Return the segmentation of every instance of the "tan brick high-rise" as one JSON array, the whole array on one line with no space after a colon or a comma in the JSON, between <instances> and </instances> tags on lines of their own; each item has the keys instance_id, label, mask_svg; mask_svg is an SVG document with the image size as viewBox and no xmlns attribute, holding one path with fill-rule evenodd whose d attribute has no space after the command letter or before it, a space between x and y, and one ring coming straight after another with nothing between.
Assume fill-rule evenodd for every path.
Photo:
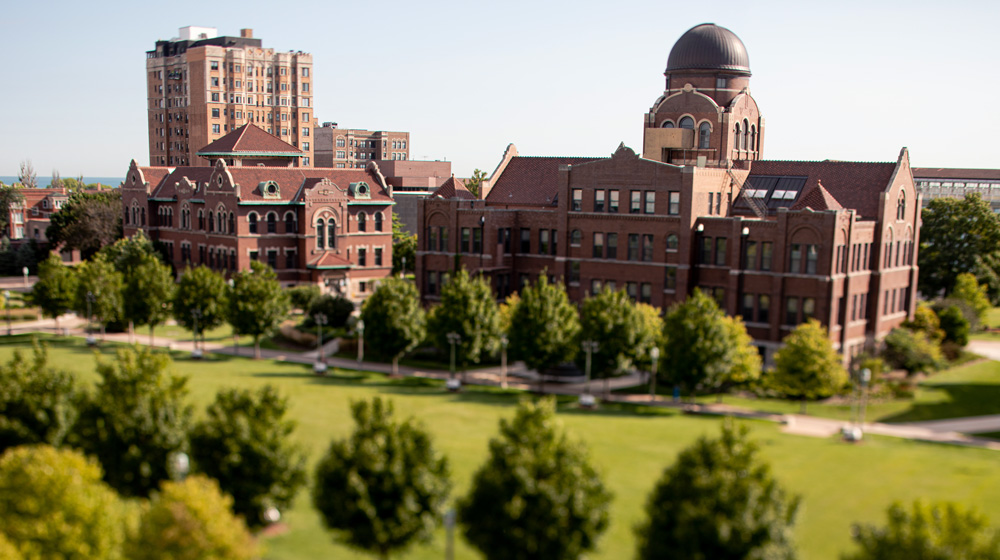
<instances>
[{"instance_id":1,"label":"tan brick high-rise","mask_svg":"<svg viewBox=\"0 0 1000 560\"><path fill-rule=\"evenodd\" d=\"M312 130L315 123L312 55L298 51L279 52L274 49L263 48L261 39L254 39L252 29L242 29L239 37L219 36L214 28L187 27L179 29L179 38L157 42L154 50L146 53L150 166L199 166L210 164L195 154L198 150L241 126L251 123L302 150L305 155L296 162L296 166L309 167L314 165Z\"/></svg>"}]
</instances>

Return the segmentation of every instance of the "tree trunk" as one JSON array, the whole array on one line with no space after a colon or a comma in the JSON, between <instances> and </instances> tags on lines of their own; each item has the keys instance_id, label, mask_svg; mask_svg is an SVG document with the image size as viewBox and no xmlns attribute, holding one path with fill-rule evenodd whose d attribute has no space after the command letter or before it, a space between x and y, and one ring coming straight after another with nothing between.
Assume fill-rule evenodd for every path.
<instances>
[{"instance_id":1,"label":"tree trunk","mask_svg":"<svg viewBox=\"0 0 1000 560\"><path fill-rule=\"evenodd\" d=\"M255 336L254 339L254 359L258 360L261 358L260 349L259 336Z\"/></svg>"},{"instance_id":2,"label":"tree trunk","mask_svg":"<svg viewBox=\"0 0 1000 560\"><path fill-rule=\"evenodd\" d=\"M800 403L800 414L805 415L806 415L806 408L807 402L804 398Z\"/></svg>"},{"instance_id":3,"label":"tree trunk","mask_svg":"<svg viewBox=\"0 0 1000 560\"><path fill-rule=\"evenodd\" d=\"M101 323L101 337L102 341L105 340L106 331L105 324L103 323Z\"/></svg>"},{"instance_id":4,"label":"tree trunk","mask_svg":"<svg viewBox=\"0 0 1000 560\"><path fill-rule=\"evenodd\" d=\"M55 331L57 336L61 334L59 326L59 316L58 314L54 316L55 326Z\"/></svg>"},{"instance_id":5,"label":"tree trunk","mask_svg":"<svg viewBox=\"0 0 1000 560\"><path fill-rule=\"evenodd\" d=\"M128 324L129 344L134 344L134 323L131 319Z\"/></svg>"},{"instance_id":6,"label":"tree trunk","mask_svg":"<svg viewBox=\"0 0 1000 560\"><path fill-rule=\"evenodd\" d=\"M394 377L398 377L398 363L399 357L398 355L393 357L392 366L392 376Z\"/></svg>"},{"instance_id":7,"label":"tree trunk","mask_svg":"<svg viewBox=\"0 0 1000 560\"><path fill-rule=\"evenodd\" d=\"M150 340L149 344L151 347L154 346L154 336L155 324L151 323L150 323Z\"/></svg>"}]
</instances>

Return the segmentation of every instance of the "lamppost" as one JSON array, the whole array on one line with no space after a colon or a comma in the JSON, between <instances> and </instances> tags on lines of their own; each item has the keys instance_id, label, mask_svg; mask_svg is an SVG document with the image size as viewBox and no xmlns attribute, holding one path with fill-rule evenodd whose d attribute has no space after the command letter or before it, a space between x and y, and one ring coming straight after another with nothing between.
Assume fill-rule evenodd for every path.
<instances>
[{"instance_id":1,"label":"lamppost","mask_svg":"<svg viewBox=\"0 0 1000 560\"><path fill-rule=\"evenodd\" d=\"M480 236L479 259L479 268L478 272L480 276L483 274L482 268L484 247L485 245L485 215L482 215L479 220L480 226Z\"/></svg>"},{"instance_id":2,"label":"lamppost","mask_svg":"<svg viewBox=\"0 0 1000 560\"><path fill-rule=\"evenodd\" d=\"M169 474L173 480L184 481L190 470L190 465L189 456L185 453L180 451L169 453L167 461Z\"/></svg>"},{"instance_id":3,"label":"lamppost","mask_svg":"<svg viewBox=\"0 0 1000 560\"><path fill-rule=\"evenodd\" d=\"M92 332L92 306L95 302L96 298L92 291L88 291L86 295L87 309L87 326L86 330L87 334L86 339L87 346L93 346L96 344L96 340Z\"/></svg>"},{"instance_id":4,"label":"lamppost","mask_svg":"<svg viewBox=\"0 0 1000 560\"><path fill-rule=\"evenodd\" d=\"M313 368L315 373L322 374L327 371L327 367L323 350L323 328L328 322L327 316L323 313L316 313L314 316L314 321L317 326L318 337L317 356L317 360L314 364Z\"/></svg>"},{"instance_id":5,"label":"lamppost","mask_svg":"<svg viewBox=\"0 0 1000 560\"><path fill-rule=\"evenodd\" d=\"M406 274L406 257L402 255L401 260L401 268L400 275L405 278Z\"/></svg>"},{"instance_id":6,"label":"lamppost","mask_svg":"<svg viewBox=\"0 0 1000 560\"><path fill-rule=\"evenodd\" d=\"M455 378L456 367L455 363L456 359L456 344L460 343L461 337L457 332L449 332L446 336L450 346L450 378L447 380L446 385L447 389L452 392L457 391L461 388L461 382Z\"/></svg>"},{"instance_id":7,"label":"lamppost","mask_svg":"<svg viewBox=\"0 0 1000 560\"><path fill-rule=\"evenodd\" d=\"M265 522L269 524L273 524L278 522L281 518L280 512L277 508L272 505L266 508L263 513L262 516Z\"/></svg>"},{"instance_id":8,"label":"lamppost","mask_svg":"<svg viewBox=\"0 0 1000 560\"><path fill-rule=\"evenodd\" d=\"M694 287L697 288L699 284L700 276L700 267L703 263L702 254L702 238L705 228L704 224L700 223L696 226L695 235L695 253L693 261L695 265L692 274Z\"/></svg>"},{"instance_id":9,"label":"lamppost","mask_svg":"<svg viewBox=\"0 0 1000 560\"><path fill-rule=\"evenodd\" d=\"M191 308L191 313L193 320L194 330L193 349L191 353L191 358L196 359L202 358L202 351L198 345L198 338L199 334L198 321L202 314L200 307Z\"/></svg>"},{"instance_id":10,"label":"lamppost","mask_svg":"<svg viewBox=\"0 0 1000 560\"><path fill-rule=\"evenodd\" d=\"M658 361L660 354L659 346L654 346L650 351L652 366L650 373L650 401L656 401L656 381L658 373Z\"/></svg>"},{"instance_id":11,"label":"lamppost","mask_svg":"<svg viewBox=\"0 0 1000 560\"><path fill-rule=\"evenodd\" d=\"M444 517L444 523L446 530L446 537L445 560L454 560L454 530L456 523L456 511L454 508L450 508L446 513Z\"/></svg>"},{"instance_id":12,"label":"lamppost","mask_svg":"<svg viewBox=\"0 0 1000 560\"><path fill-rule=\"evenodd\" d=\"M28 278L29 270L30 269L26 266L22 268L22 270L24 281L24 287L27 288L29 287Z\"/></svg>"},{"instance_id":13,"label":"lamppost","mask_svg":"<svg viewBox=\"0 0 1000 560\"><path fill-rule=\"evenodd\" d=\"M507 389L507 349L509 341L507 335L501 335L500 339L501 349L501 389Z\"/></svg>"},{"instance_id":14,"label":"lamppost","mask_svg":"<svg viewBox=\"0 0 1000 560\"><path fill-rule=\"evenodd\" d=\"M362 319L358 319L356 324L356 328L358 333L358 345L357 364L360 369L363 360L364 354L364 338L365 324Z\"/></svg>"},{"instance_id":15,"label":"lamppost","mask_svg":"<svg viewBox=\"0 0 1000 560\"><path fill-rule=\"evenodd\" d=\"M750 232L749 227L743 227L741 231L740 244L740 252L738 264L739 270L737 293L737 311L742 314L743 306L745 271L747 268L747 243ZM744 320L750 320L750 317L744 317Z\"/></svg>"},{"instance_id":16,"label":"lamppost","mask_svg":"<svg viewBox=\"0 0 1000 560\"><path fill-rule=\"evenodd\" d=\"M579 398L580 405L584 407L593 407L597 401L591 393L591 369L592 353L599 351L599 342L591 340L587 340L582 343L583 348L586 353L585 368L586 381L584 393Z\"/></svg>"},{"instance_id":17,"label":"lamppost","mask_svg":"<svg viewBox=\"0 0 1000 560\"><path fill-rule=\"evenodd\" d=\"M858 390L857 400L859 401L853 427L844 427L843 432L843 436L845 440L854 442L859 441L863 438L863 427L866 411L868 386L871 379L871 369L865 368L857 372Z\"/></svg>"},{"instance_id":18,"label":"lamppost","mask_svg":"<svg viewBox=\"0 0 1000 560\"><path fill-rule=\"evenodd\" d=\"M4 290L4 294L6 312L7 326L7 336L11 336L12 334L11 320L10 311L10 290Z\"/></svg>"}]
</instances>

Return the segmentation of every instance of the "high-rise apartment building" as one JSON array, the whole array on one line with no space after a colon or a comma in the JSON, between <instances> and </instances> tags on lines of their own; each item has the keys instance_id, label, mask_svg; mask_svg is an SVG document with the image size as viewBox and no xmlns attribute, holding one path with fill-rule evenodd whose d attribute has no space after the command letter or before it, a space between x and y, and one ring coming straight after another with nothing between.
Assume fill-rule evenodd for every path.
<instances>
[{"instance_id":1,"label":"high-rise apartment building","mask_svg":"<svg viewBox=\"0 0 1000 560\"><path fill-rule=\"evenodd\" d=\"M315 166L339 168L365 168L370 161L406 161L410 159L409 132L373 131L361 129L340 129L335 122L324 122L322 127L315 128Z\"/></svg>"},{"instance_id":2,"label":"high-rise apartment building","mask_svg":"<svg viewBox=\"0 0 1000 560\"><path fill-rule=\"evenodd\" d=\"M146 53L150 166L191 166L210 165L195 153L236 128L252 123L303 151L295 166L313 167L314 88L312 55L298 51L281 52L262 47L261 39L254 38L252 29L242 29L239 37L219 36L215 28L189 26L180 29L178 38L156 42L154 49Z\"/></svg>"}]
</instances>

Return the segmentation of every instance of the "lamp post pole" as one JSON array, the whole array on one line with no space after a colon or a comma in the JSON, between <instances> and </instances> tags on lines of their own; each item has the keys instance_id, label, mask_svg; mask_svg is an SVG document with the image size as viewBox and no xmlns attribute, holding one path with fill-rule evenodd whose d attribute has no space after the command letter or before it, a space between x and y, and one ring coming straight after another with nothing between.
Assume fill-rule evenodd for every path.
<instances>
[{"instance_id":1,"label":"lamp post pole","mask_svg":"<svg viewBox=\"0 0 1000 560\"><path fill-rule=\"evenodd\" d=\"M692 272L693 288L698 288L700 277L700 266L705 263L702 262L702 239L705 227L704 224L698 224L695 233L695 253L693 261L695 265Z\"/></svg>"},{"instance_id":2,"label":"lamp post pole","mask_svg":"<svg viewBox=\"0 0 1000 560\"><path fill-rule=\"evenodd\" d=\"M193 350L191 354L192 358L202 358L202 352L198 345L199 329L198 321L202 314L200 307L196 307L190 310L193 320L194 329Z\"/></svg>"},{"instance_id":3,"label":"lamp post pole","mask_svg":"<svg viewBox=\"0 0 1000 560\"><path fill-rule=\"evenodd\" d=\"M233 345L234 355L239 355L238 346L238 336L234 328L233 337ZM231 277L228 281L230 292L234 291L235 285L235 279ZM234 294L230 293L230 298ZM252 272L252 267L250 268L251 272Z\"/></svg>"},{"instance_id":4,"label":"lamp post pole","mask_svg":"<svg viewBox=\"0 0 1000 560\"><path fill-rule=\"evenodd\" d=\"M739 270L737 293L737 313L742 315L743 307L744 275L747 267L746 258L747 243L750 232L749 227L743 227L741 231L740 242L740 252L738 264ZM745 321L751 319L748 317L744 317Z\"/></svg>"},{"instance_id":5,"label":"lamp post pole","mask_svg":"<svg viewBox=\"0 0 1000 560\"><path fill-rule=\"evenodd\" d=\"M451 391L457 391L461 386L461 382L455 379L456 365L456 344L460 343L461 337L457 332L449 332L446 336L450 346L450 377L445 386Z\"/></svg>"},{"instance_id":6,"label":"lamp post pole","mask_svg":"<svg viewBox=\"0 0 1000 560\"><path fill-rule=\"evenodd\" d=\"M868 391L868 387L871 379L871 369L865 368L860 371L861 376L860 380L861 384L862 399L861 403L859 423L859 427L864 425L866 413Z\"/></svg>"},{"instance_id":7,"label":"lamp post pole","mask_svg":"<svg viewBox=\"0 0 1000 560\"><path fill-rule=\"evenodd\" d=\"M507 389L507 349L509 341L507 335L503 335L500 337L501 349L501 389Z\"/></svg>"},{"instance_id":8,"label":"lamp post pole","mask_svg":"<svg viewBox=\"0 0 1000 560\"><path fill-rule=\"evenodd\" d=\"M360 370L364 355L364 337L365 325L363 320L359 319L356 324L356 328L358 333L358 346L357 363Z\"/></svg>"},{"instance_id":9,"label":"lamp post pole","mask_svg":"<svg viewBox=\"0 0 1000 560\"><path fill-rule=\"evenodd\" d=\"M171 453L168 457L168 467L171 478L180 481L185 480L189 472L190 466L189 456L186 453L179 451Z\"/></svg>"},{"instance_id":10,"label":"lamp post pole","mask_svg":"<svg viewBox=\"0 0 1000 560\"><path fill-rule=\"evenodd\" d=\"M658 373L658 361L660 354L659 347L654 346L650 351L652 366L650 374L650 401L656 401L656 381Z\"/></svg>"},{"instance_id":11,"label":"lamp post pole","mask_svg":"<svg viewBox=\"0 0 1000 560\"><path fill-rule=\"evenodd\" d=\"M318 374L323 374L327 370L327 366L325 362L325 356L323 350L323 328L328 322L327 316L323 313L316 313L313 318L317 326L317 339L318 343L317 348L317 360L314 364L314 371Z\"/></svg>"},{"instance_id":12,"label":"lamp post pole","mask_svg":"<svg viewBox=\"0 0 1000 560\"><path fill-rule=\"evenodd\" d=\"M585 390L579 399L581 406L590 407L595 405L595 399L591 392L591 376L592 354L598 351L599 345L597 341L587 340L581 344L586 354L585 365L585 373L586 377Z\"/></svg>"}]
</instances>

